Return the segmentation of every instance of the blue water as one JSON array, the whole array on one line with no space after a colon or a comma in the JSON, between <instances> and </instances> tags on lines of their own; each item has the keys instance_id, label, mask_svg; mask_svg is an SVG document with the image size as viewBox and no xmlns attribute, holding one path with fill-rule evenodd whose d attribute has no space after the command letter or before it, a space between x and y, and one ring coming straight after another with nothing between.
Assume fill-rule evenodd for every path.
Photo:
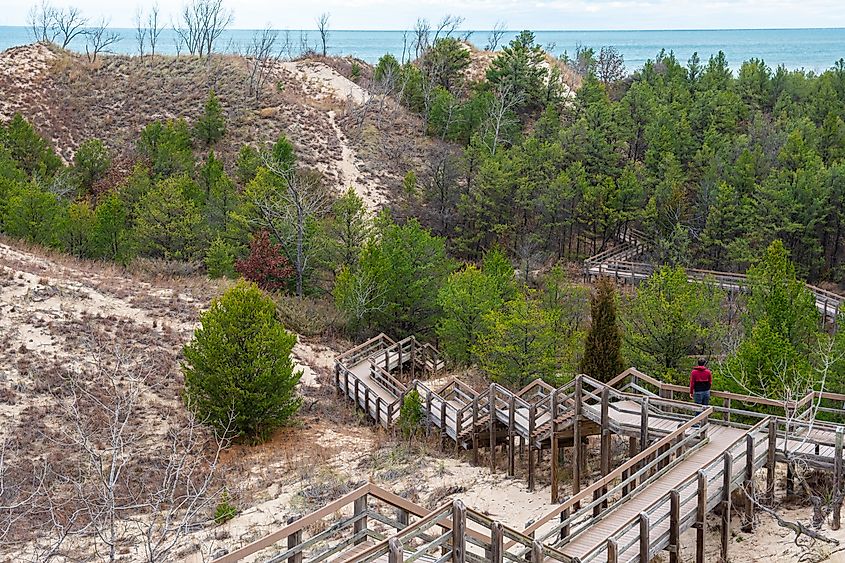
<instances>
[{"instance_id":1,"label":"blue water","mask_svg":"<svg viewBox=\"0 0 845 563\"><path fill-rule=\"evenodd\" d=\"M845 29L782 29L778 30L678 30L656 31L537 31L537 41L558 56L566 51L571 55L579 44L588 47L614 46L624 55L628 71L640 68L646 60L653 58L662 49L673 52L684 63L696 51L705 62L710 55L723 50L733 68L738 68L742 62L751 58L761 58L772 68L782 65L790 69L804 69L818 72L829 68L839 59L845 57ZM350 31L332 30L329 39L329 51L334 55L353 55L372 64L388 51L401 58L403 47L403 33L399 31ZM254 32L249 30L228 30L218 43L217 50L232 52L244 49ZM0 50L31 42L27 27L0 26ZM313 47L318 43L318 34L314 31L297 31L288 32L292 56L300 53L303 42ZM132 29L115 29L124 38L113 50L131 55L137 51ZM172 30L164 30L160 39L159 53L176 54L176 37ZM481 46L486 43L488 32L478 31L470 35L470 41ZM77 40L70 47L84 52L84 40ZM506 34L504 41L510 40L516 33ZM280 31L280 42L286 32ZM406 41L411 42L410 33Z\"/></svg>"}]
</instances>

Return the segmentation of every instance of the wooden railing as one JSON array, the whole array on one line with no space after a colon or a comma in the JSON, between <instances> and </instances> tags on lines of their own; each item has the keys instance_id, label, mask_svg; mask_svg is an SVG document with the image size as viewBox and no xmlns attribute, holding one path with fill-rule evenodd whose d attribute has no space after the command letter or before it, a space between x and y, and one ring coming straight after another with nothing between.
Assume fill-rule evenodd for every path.
<instances>
[{"instance_id":1,"label":"wooden railing","mask_svg":"<svg viewBox=\"0 0 845 563\"><path fill-rule=\"evenodd\" d=\"M428 517L429 511L372 483L368 483L304 517L292 521L286 526L253 542L215 560L214 563L233 563L271 548L281 541L286 541L286 549L275 554L267 560L275 562L288 561L301 561L307 553L309 561L322 561L352 546L360 544L371 538L382 539L384 534L370 527L370 523L377 522L383 527L399 530L408 526L414 518L419 519ZM383 512L384 507L396 512L387 515ZM346 514L338 519L336 514Z\"/></svg>"},{"instance_id":2,"label":"wooden railing","mask_svg":"<svg viewBox=\"0 0 845 563\"><path fill-rule=\"evenodd\" d=\"M766 464L769 419L763 419L735 442L720 456L647 507L608 538L605 544L588 553L580 562L603 561L614 563L618 561L648 562L661 550L667 548L679 549L680 534L698 524L700 533L704 534L704 518L718 503L727 503L723 508L729 515L730 492L745 483L752 483L754 472ZM722 529L723 534L730 533L727 526Z\"/></svg>"},{"instance_id":3,"label":"wooden railing","mask_svg":"<svg viewBox=\"0 0 845 563\"><path fill-rule=\"evenodd\" d=\"M363 552L346 559L340 559L341 563L367 563L379 560L387 556L389 563L411 562L417 560L444 562L482 562L503 563L507 561L526 563L525 555L511 553L512 547L506 548L505 543L524 548L524 553L529 553L532 562L553 561L569 561L566 557L554 548L541 543L472 509L467 509L459 499L433 510L430 514L413 525L405 528ZM430 531L440 526L440 534Z\"/></svg>"},{"instance_id":4,"label":"wooden railing","mask_svg":"<svg viewBox=\"0 0 845 563\"><path fill-rule=\"evenodd\" d=\"M593 495L611 487L616 481L625 482L631 491L632 479L637 482L646 474L641 471L654 468L655 464L664 462L665 450L670 450L679 444L689 447L692 441L700 441L701 435L706 434L706 423L713 410L708 408L692 419L680 426L674 431L648 447L606 475L540 518L524 530L523 534L530 535L534 534L547 523L563 514L569 514L564 522L555 526L553 530L544 535L542 539L549 539L573 524L571 514L584 502L605 502L609 497L609 491L602 492L593 500ZM687 432L697 426L700 427L688 436ZM595 504L588 504L590 508L594 508Z\"/></svg>"}]
</instances>

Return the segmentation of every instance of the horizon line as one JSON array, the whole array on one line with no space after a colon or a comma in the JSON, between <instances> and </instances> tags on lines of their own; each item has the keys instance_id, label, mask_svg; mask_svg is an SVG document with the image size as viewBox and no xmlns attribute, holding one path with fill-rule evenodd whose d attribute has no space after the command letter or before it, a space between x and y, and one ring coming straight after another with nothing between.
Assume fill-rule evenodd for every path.
<instances>
[{"instance_id":1,"label":"horizon line","mask_svg":"<svg viewBox=\"0 0 845 563\"><path fill-rule=\"evenodd\" d=\"M845 26L813 27L735 27L693 28L621 28L617 29L607 28L552 29L536 29L528 28L503 30L504 33L518 33L526 30L535 33L565 33L588 32L691 32L718 31L845 31ZM402 29L329 29L329 33L334 32L356 32L371 33L375 32L394 33L412 32L412 28ZM319 31L315 28L292 28L270 27L271 31ZM259 31L265 29L264 27L228 27L225 31ZM464 29L460 33L476 33L493 31L493 29ZM0 25L0 29L5 28L23 28L28 29L30 25ZM125 30L134 30L136 27L107 26L108 29Z\"/></svg>"}]
</instances>

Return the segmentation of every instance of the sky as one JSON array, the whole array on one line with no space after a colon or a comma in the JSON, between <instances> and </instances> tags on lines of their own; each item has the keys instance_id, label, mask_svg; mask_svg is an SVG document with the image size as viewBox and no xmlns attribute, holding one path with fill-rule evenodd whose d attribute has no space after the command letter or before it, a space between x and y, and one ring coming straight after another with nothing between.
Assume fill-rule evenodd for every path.
<instances>
[{"instance_id":1,"label":"sky","mask_svg":"<svg viewBox=\"0 0 845 563\"><path fill-rule=\"evenodd\" d=\"M488 30L499 21L505 22L508 29L556 30L680 29L716 29L845 27L845 0L486 0L224 0L234 12L234 28L249 29L261 28L268 24L281 29L314 29L317 16L324 12L330 13L330 27L335 29L389 30L409 29L419 16L438 21L445 13L465 17L464 29ZM93 19L108 18L114 27L132 27L136 9L141 5L148 6L154 0L52 0L55 6L73 5ZM25 25L27 13L36 0L0 0L0 25ZM177 0L160 0L159 4L168 21L181 3Z\"/></svg>"}]
</instances>

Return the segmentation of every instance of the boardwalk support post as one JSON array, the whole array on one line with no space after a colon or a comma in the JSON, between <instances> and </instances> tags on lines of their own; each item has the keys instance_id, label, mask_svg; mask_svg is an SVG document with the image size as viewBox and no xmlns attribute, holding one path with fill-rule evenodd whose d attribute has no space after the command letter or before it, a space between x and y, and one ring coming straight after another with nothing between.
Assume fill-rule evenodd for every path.
<instances>
[{"instance_id":1,"label":"boardwalk support post","mask_svg":"<svg viewBox=\"0 0 845 563\"><path fill-rule=\"evenodd\" d=\"M730 538L731 487L732 475L732 458L730 452L724 452L723 482L722 487L722 505L721 528L721 548L720 555L722 563L727 563Z\"/></svg>"},{"instance_id":2,"label":"boardwalk support post","mask_svg":"<svg viewBox=\"0 0 845 563\"><path fill-rule=\"evenodd\" d=\"M495 426L496 399L495 394L495 385L491 384L489 388L488 403L489 434L490 456L490 467L491 473L495 473L496 469L495 450L496 443Z\"/></svg>"},{"instance_id":3,"label":"boardwalk support post","mask_svg":"<svg viewBox=\"0 0 845 563\"><path fill-rule=\"evenodd\" d=\"M464 563L466 550L465 541L466 513L466 509L464 503L459 499L453 500L452 527L452 563Z\"/></svg>"},{"instance_id":4,"label":"boardwalk support post","mask_svg":"<svg viewBox=\"0 0 845 563\"><path fill-rule=\"evenodd\" d=\"M532 403L529 408L528 446L528 490L533 492L535 488L535 458L534 435L536 420L536 404Z\"/></svg>"},{"instance_id":5,"label":"boardwalk support post","mask_svg":"<svg viewBox=\"0 0 845 563\"><path fill-rule=\"evenodd\" d=\"M843 429L841 426L836 428L834 467L834 504L832 514L832 528L837 531L840 527L841 523L840 511L841 513L842 495L843 448Z\"/></svg>"},{"instance_id":6,"label":"boardwalk support post","mask_svg":"<svg viewBox=\"0 0 845 563\"><path fill-rule=\"evenodd\" d=\"M432 393L430 389L428 389L426 395L426 435L430 436L431 432L432 414Z\"/></svg>"},{"instance_id":7,"label":"boardwalk support post","mask_svg":"<svg viewBox=\"0 0 845 563\"><path fill-rule=\"evenodd\" d=\"M670 490L670 524L669 531L670 535L668 548L670 563L679 563L680 543L680 492L676 489Z\"/></svg>"},{"instance_id":8,"label":"boardwalk support post","mask_svg":"<svg viewBox=\"0 0 845 563\"><path fill-rule=\"evenodd\" d=\"M574 400L575 400L573 427L572 483L572 494L577 496L580 491L582 459L581 436L582 389L582 378L579 374L575 380ZM575 504L575 510L580 509L580 502Z\"/></svg>"},{"instance_id":9,"label":"boardwalk support post","mask_svg":"<svg viewBox=\"0 0 845 563\"><path fill-rule=\"evenodd\" d=\"M650 550L650 529L649 518L646 513L643 512L639 514L639 529L640 535L639 542L640 562L649 562L650 558L649 554Z\"/></svg>"},{"instance_id":10,"label":"boardwalk support post","mask_svg":"<svg viewBox=\"0 0 845 563\"><path fill-rule=\"evenodd\" d=\"M640 435L639 444L639 450L643 451L648 448L649 438L649 401L647 396L643 400L641 407Z\"/></svg>"},{"instance_id":11,"label":"boardwalk support post","mask_svg":"<svg viewBox=\"0 0 845 563\"><path fill-rule=\"evenodd\" d=\"M695 525L696 531L696 563L705 563L705 534L707 507L707 499L708 495L707 478L706 474L703 470L699 470L697 476L698 489L697 498L697 508Z\"/></svg>"},{"instance_id":12,"label":"boardwalk support post","mask_svg":"<svg viewBox=\"0 0 845 563\"><path fill-rule=\"evenodd\" d=\"M551 400L550 440L551 452L551 501L553 504L558 502L559 495L558 484L559 476L558 478L559 455L557 431L557 425L556 421L558 408L558 399L557 390L553 390Z\"/></svg>"},{"instance_id":13,"label":"boardwalk support post","mask_svg":"<svg viewBox=\"0 0 845 563\"><path fill-rule=\"evenodd\" d=\"M477 466L479 463L479 444L478 419L479 415L478 410L478 397L477 395L473 397L472 424L472 436L473 458L473 464Z\"/></svg>"},{"instance_id":14,"label":"boardwalk support post","mask_svg":"<svg viewBox=\"0 0 845 563\"><path fill-rule=\"evenodd\" d=\"M514 431L515 421L515 396L511 394L509 401L508 434L508 476L515 476L515 435Z\"/></svg>"}]
</instances>

